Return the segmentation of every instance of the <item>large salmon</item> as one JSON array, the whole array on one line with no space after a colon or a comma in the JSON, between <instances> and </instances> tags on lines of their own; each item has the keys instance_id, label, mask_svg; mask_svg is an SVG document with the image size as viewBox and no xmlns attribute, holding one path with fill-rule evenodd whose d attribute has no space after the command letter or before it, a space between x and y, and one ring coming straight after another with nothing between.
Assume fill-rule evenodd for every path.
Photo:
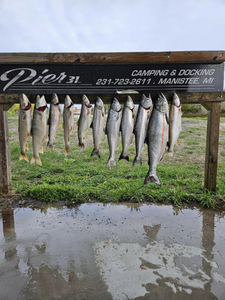
<instances>
[{"instance_id":1,"label":"large salmon","mask_svg":"<svg viewBox=\"0 0 225 300\"><path fill-rule=\"evenodd\" d=\"M151 96L147 97L143 94L141 101L139 105L138 111L134 128L135 140L136 151L136 155L133 164L133 166L142 164L141 154L143 150L147 135L147 130L150 116L151 112L152 101Z\"/></svg>"},{"instance_id":2,"label":"large salmon","mask_svg":"<svg viewBox=\"0 0 225 300\"><path fill-rule=\"evenodd\" d=\"M111 166L117 166L115 156L116 147L117 148L119 143L120 129L121 118L122 110L121 106L119 102L115 97L111 104L108 113L107 121L106 126L106 131L108 142L110 155L107 163L107 167Z\"/></svg>"},{"instance_id":3,"label":"large salmon","mask_svg":"<svg viewBox=\"0 0 225 300\"><path fill-rule=\"evenodd\" d=\"M57 131L59 126L61 113L58 96L55 94L53 94L52 100L50 105L50 109L48 122L49 128L49 135L48 133L49 139L47 145L47 149L53 149L53 140L55 139Z\"/></svg>"},{"instance_id":4,"label":"large salmon","mask_svg":"<svg viewBox=\"0 0 225 300\"><path fill-rule=\"evenodd\" d=\"M172 102L170 107L169 116L169 145L168 154L169 156L173 156L173 152L174 146L176 143L178 139L181 129L181 116L182 116L180 99L176 93L174 93Z\"/></svg>"},{"instance_id":5,"label":"large salmon","mask_svg":"<svg viewBox=\"0 0 225 300\"><path fill-rule=\"evenodd\" d=\"M161 184L156 172L156 168L158 163L162 160L168 140L168 104L167 100L161 92L158 97L154 105L152 114L149 122L147 139L148 143L149 170L147 174L145 179L144 184L153 183L161 187Z\"/></svg>"},{"instance_id":6,"label":"large salmon","mask_svg":"<svg viewBox=\"0 0 225 300\"><path fill-rule=\"evenodd\" d=\"M28 158L25 152L25 149L28 149L28 139L31 133L31 104L29 101L29 100L25 94L21 94L20 97L20 101L19 120L19 124L18 128L19 136L19 140L21 152L19 158L19 160L23 160L23 159L29 162Z\"/></svg>"},{"instance_id":7,"label":"large salmon","mask_svg":"<svg viewBox=\"0 0 225 300\"><path fill-rule=\"evenodd\" d=\"M65 144L65 155L66 157L69 152L70 154L70 148L69 150L70 142L70 137L71 133L74 129L74 116L73 105L74 105L71 99L68 95L66 95L64 104L63 117L64 138Z\"/></svg>"},{"instance_id":8,"label":"large salmon","mask_svg":"<svg viewBox=\"0 0 225 300\"><path fill-rule=\"evenodd\" d=\"M121 128L122 146L122 152L120 156L119 160L124 159L128 161L129 161L129 158L127 154L128 148L132 143L133 138L134 118L135 117L134 110L135 107L132 98L129 96L127 96L127 101L126 99L125 105L123 109L121 124Z\"/></svg>"},{"instance_id":9,"label":"large salmon","mask_svg":"<svg viewBox=\"0 0 225 300\"><path fill-rule=\"evenodd\" d=\"M99 145L101 141L103 134L105 119L104 105L102 100L98 97L97 98L94 109L93 120L91 124L91 125L93 132L93 138L94 148L91 154L91 157L96 155L97 156L100 158Z\"/></svg>"},{"instance_id":10,"label":"large salmon","mask_svg":"<svg viewBox=\"0 0 225 300\"><path fill-rule=\"evenodd\" d=\"M84 137L87 131L90 126L91 120L91 111L92 105L91 105L89 100L86 95L83 95L82 100L82 105L79 119L77 125L78 123L78 138L79 142L78 146L84 148L85 146L83 141L84 139Z\"/></svg>"},{"instance_id":11,"label":"large salmon","mask_svg":"<svg viewBox=\"0 0 225 300\"><path fill-rule=\"evenodd\" d=\"M34 108L32 124L32 136L33 152L33 156L30 163L36 163L40 165L42 165L41 160L39 156L39 153L43 153L43 143L46 138L47 128L47 104L44 96L40 97L41 96L37 96L36 103Z\"/></svg>"}]
</instances>

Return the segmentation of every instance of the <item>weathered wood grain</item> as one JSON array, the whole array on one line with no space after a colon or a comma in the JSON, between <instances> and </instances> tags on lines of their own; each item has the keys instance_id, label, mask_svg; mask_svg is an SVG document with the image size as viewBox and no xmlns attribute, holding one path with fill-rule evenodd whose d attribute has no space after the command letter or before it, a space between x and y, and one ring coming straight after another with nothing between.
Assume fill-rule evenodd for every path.
<instances>
[{"instance_id":1,"label":"weathered wood grain","mask_svg":"<svg viewBox=\"0 0 225 300\"><path fill-rule=\"evenodd\" d=\"M220 114L221 104L217 102L216 103L212 103L212 109L208 112L207 131L206 147L205 166L205 177L204 184L205 188L211 191L215 191L216 189L217 166L218 160L218 152L219 134Z\"/></svg>"},{"instance_id":2,"label":"weathered wood grain","mask_svg":"<svg viewBox=\"0 0 225 300\"><path fill-rule=\"evenodd\" d=\"M67 63L72 64L111 64L146 63L220 63L225 62L225 50L220 51L188 51L166 52L120 52L116 53L112 52L106 53L0 53L0 64L34 63L35 64L63 64Z\"/></svg>"},{"instance_id":3,"label":"weathered wood grain","mask_svg":"<svg viewBox=\"0 0 225 300\"><path fill-rule=\"evenodd\" d=\"M8 117L7 113L4 109L2 104L0 104L0 186L2 190L3 193L8 193L11 188L12 188L11 173L10 148L9 145L9 138L8 121Z\"/></svg>"}]
</instances>

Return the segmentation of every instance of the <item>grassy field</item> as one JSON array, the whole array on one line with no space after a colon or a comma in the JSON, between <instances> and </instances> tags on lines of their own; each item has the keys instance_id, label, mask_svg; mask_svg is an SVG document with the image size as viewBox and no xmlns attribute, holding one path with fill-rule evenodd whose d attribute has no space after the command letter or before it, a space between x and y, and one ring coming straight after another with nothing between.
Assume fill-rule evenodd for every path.
<instances>
[{"instance_id":1,"label":"grassy field","mask_svg":"<svg viewBox=\"0 0 225 300\"><path fill-rule=\"evenodd\" d=\"M54 144L54 150L40 155L42 162L42 167L30 164L25 161L18 161L20 150L17 130L18 122L17 117L9 112L9 124L11 157L13 189L23 198L27 196L43 201L50 202L62 200L70 202L83 202L92 200L106 202L116 202L120 201L137 202L149 201L154 202L171 203L180 207L182 203L195 204L210 208L225 207L225 118L221 118L217 188L216 193L211 193L204 189L203 185L207 118L182 118L182 130L172 158L165 155L163 162L158 165L157 170L162 186L158 187L152 184L142 185L148 170L147 159L148 161L146 145L143 152L143 166L132 166L135 154L135 145L133 139L133 145L129 149L130 162L119 161L117 167L106 168L109 153L106 135L104 136L100 148L101 158L95 157L90 157L93 147L91 128L88 131L86 141L86 149L78 149L77 127L71 137L71 154L64 158L64 141L62 125L62 119ZM32 140L30 138L28 154L29 161L32 156ZM116 152L116 156L118 159L122 149L121 142Z\"/></svg>"}]
</instances>

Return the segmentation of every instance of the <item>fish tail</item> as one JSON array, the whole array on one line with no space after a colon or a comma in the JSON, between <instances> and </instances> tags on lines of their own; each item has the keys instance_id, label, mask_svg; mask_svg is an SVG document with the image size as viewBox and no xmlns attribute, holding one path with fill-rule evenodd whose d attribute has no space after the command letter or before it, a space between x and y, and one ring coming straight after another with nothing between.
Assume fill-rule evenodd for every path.
<instances>
[{"instance_id":1,"label":"fish tail","mask_svg":"<svg viewBox=\"0 0 225 300\"><path fill-rule=\"evenodd\" d=\"M65 148L65 154L64 152L66 158L67 154L70 154L70 150L68 144Z\"/></svg>"},{"instance_id":2,"label":"fish tail","mask_svg":"<svg viewBox=\"0 0 225 300\"><path fill-rule=\"evenodd\" d=\"M19 160L24 160L28 162L29 162L29 160L25 152L24 154L20 153Z\"/></svg>"},{"instance_id":3,"label":"fish tail","mask_svg":"<svg viewBox=\"0 0 225 300\"><path fill-rule=\"evenodd\" d=\"M168 150L167 154L169 155L167 156L173 157L173 152Z\"/></svg>"},{"instance_id":4,"label":"fish tail","mask_svg":"<svg viewBox=\"0 0 225 300\"><path fill-rule=\"evenodd\" d=\"M25 149L28 150L28 141L25 146Z\"/></svg>"},{"instance_id":5,"label":"fish tail","mask_svg":"<svg viewBox=\"0 0 225 300\"><path fill-rule=\"evenodd\" d=\"M119 160L125 160L129 161L129 156L126 156L121 153L120 158L119 156Z\"/></svg>"},{"instance_id":6,"label":"fish tail","mask_svg":"<svg viewBox=\"0 0 225 300\"><path fill-rule=\"evenodd\" d=\"M106 167L114 166L117 167L116 160L114 159L110 159L110 157L107 163Z\"/></svg>"},{"instance_id":7,"label":"fish tail","mask_svg":"<svg viewBox=\"0 0 225 300\"><path fill-rule=\"evenodd\" d=\"M52 151L53 149L53 144L50 144L48 141L46 149L47 151L50 150Z\"/></svg>"},{"instance_id":8,"label":"fish tail","mask_svg":"<svg viewBox=\"0 0 225 300\"><path fill-rule=\"evenodd\" d=\"M100 151L99 150L94 148L91 154L91 157L96 156L98 156L100 159Z\"/></svg>"},{"instance_id":9,"label":"fish tail","mask_svg":"<svg viewBox=\"0 0 225 300\"><path fill-rule=\"evenodd\" d=\"M153 183L158 186L161 186L160 180L159 179L157 175L158 174L150 174L150 172L148 172L144 181L144 185L151 183Z\"/></svg>"},{"instance_id":10,"label":"fish tail","mask_svg":"<svg viewBox=\"0 0 225 300\"><path fill-rule=\"evenodd\" d=\"M42 163L40 157L36 158L33 156L32 157L32 158L30 162L32 164L36 163L37 164L41 166L42 166Z\"/></svg>"},{"instance_id":11,"label":"fish tail","mask_svg":"<svg viewBox=\"0 0 225 300\"><path fill-rule=\"evenodd\" d=\"M83 148L85 148L85 146L83 142L79 142L78 147Z\"/></svg>"},{"instance_id":12,"label":"fish tail","mask_svg":"<svg viewBox=\"0 0 225 300\"><path fill-rule=\"evenodd\" d=\"M142 165L142 159L140 158L135 157L134 161L133 162L133 166L140 165Z\"/></svg>"}]
</instances>

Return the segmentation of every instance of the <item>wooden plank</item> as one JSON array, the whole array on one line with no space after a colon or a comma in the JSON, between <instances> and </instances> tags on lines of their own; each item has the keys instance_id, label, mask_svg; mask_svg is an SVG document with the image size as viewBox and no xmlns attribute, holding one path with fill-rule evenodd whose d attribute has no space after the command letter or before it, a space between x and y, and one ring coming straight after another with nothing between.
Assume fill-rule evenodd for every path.
<instances>
[{"instance_id":1,"label":"wooden plank","mask_svg":"<svg viewBox=\"0 0 225 300\"><path fill-rule=\"evenodd\" d=\"M67 63L76 65L77 64L115 64L138 63L199 63L220 63L225 62L225 50L220 51L187 51L165 52L132 52L88 53L0 53L0 64L34 63L35 64L54 64Z\"/></svg>"},{"instance_id":2,"label":"wooden plank","mask_svg":"<svg viewBox=\"0 0 225 300\"><path fill-rule=\"evenodd\" d=\"M6 103L8 104L5 103L3 107L4 112L5 111L7 111L15 104L11 103Z\"/></svg>"},{"instance_id":3,"label":"wooden plank","mask_svg":"<svg viewBox=\"0 0 225 300\"><path fill-rule=\"evenodd\" d=\"M221 102L225 101L225 92L211 93L195 93L179 92L178 95L182 104L192 104L210 102ZM95 102L97 96L99 96L103 101L106 104L110 103L114 96L120 101L124 101L126 99L126 95L122 94L103 94L105 95L99 94L87 94L88 98L90 99L91 103ZM18 94L0 94L0 104L15 104L20 102ZM78 94L73 94L75 95L70 95L76 105L81 103L82 95ZM132 98L135 104L138 104L142 95L143 94L129 94ZM31 103L35 103L36 95L27 95ZM58 95L61 104L64 104L65 95ZM173 94L171 93L164 93L168 100L171 101ZM50 103L52 95L45 95L47 103ZM155 99L157 93L151 93L153 100ZM148 95L147 91L145 94Z\"/></svg>"},{"instance_id":4,"label":"wooden plank","mask_svg":"<svg viewBox=\"0 0 225 300\"><path fill-rule=\"evenodd\" d=\"M212 108L212 103L210 102L201 102L200 104L207 110L211 110Z\"/></svg>"},{"instance_id":5,"label":"wooden plank","mask_svg":"<svg viewBox=\"0 0 225 300\"><path fill-rule=\"evenodd\" d=\"M205 188L211 191L215 191L216 189L217 166L218 160L218 150L219 134L220 114L221 104L219 103L213 103L212 105L212 109L208 112L207 133L206 147L205 166L205 179L204 184Z\"/></svg>"},{"instance_id":6,"label":"wooden plank","mask_svg":"<svg viewBox=\"0 0 225 300\"><path fill-rule=\"evenodd\" d=\"M8 193L12 187L11 174L11 169L10 152L9 141L8 120L8 114L6 110L5 112L2 104L0 104L0 186L3 193Z\"/></svg>"}]
</instances>

